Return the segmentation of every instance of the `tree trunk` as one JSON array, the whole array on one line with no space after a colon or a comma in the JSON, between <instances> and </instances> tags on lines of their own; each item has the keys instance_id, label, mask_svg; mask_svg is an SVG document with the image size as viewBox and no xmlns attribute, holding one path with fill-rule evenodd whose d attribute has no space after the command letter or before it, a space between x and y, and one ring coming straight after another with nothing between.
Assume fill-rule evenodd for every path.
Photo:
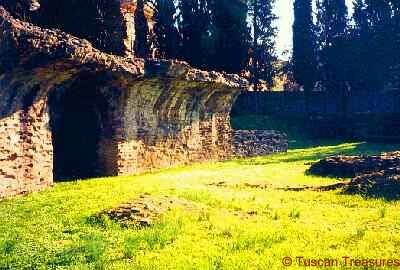
<instances>
[{"instance_id":1,"label":"tree trunk","mask_svg":"<svg viewBox=\"0 0 400 270\"><path fill-rule=\"evenodd\" d=\"M253 45L253 59L252 68L253 89L256 93L258 90L258 86L259 80L258 69L257 65L259 56L258 55L258 42L259 34L257 22L258 14L257 4L257 0L253 0L253 13L254 11L253 18L253 26L254 30Z\"/></svg>"},{"instance_id":2,"label":"tree trunk","mask_svg":"<svg viewBox=\"0 0 400 270\"><path fill-rule=\"evenodd\" d=\"M304 88L304 92L305 104L305 111L307 116L309 117L311 113L310 110L310 88L308 88L308 86Z\"/></svg>"}]
</instances>

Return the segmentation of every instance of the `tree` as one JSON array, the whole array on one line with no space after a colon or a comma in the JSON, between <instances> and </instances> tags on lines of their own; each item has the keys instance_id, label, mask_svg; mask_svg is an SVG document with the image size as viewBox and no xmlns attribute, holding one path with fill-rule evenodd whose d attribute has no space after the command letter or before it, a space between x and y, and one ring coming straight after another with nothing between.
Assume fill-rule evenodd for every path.
<instances>
[{"instance_id":1,"label":"tree","mask_svg":"<svg viewBox=\"0 0 400 270\"><path fill-rule=\"evenodd\" d=\"M320 79L322 82L326 90L332 92L337 91L342 98L342 106L341 110L343 114L347 114L347 105L348 95L347 78L349 75L349 64L345 55L346 50L347 26L347 7L344 0L317 0L317 34L317 42Z\"/></svg>"},{"instance_id":2,"label":"tree","mask_svg":"<svg viewBox=\"0 0 400 270\"><path fill-rule=\"evenodd\" d=\"M316 39L312 16L312 0L295 0L294 5L293 43L293 71L295 80L303 87L305 95L306 110L309 114L309 96L314 87L316 79L316 70L317 66L316 59Z\"/></svg>"},{"instance_id":3,"label":"tree","mask_svg":"<svg viewBox=\"0 0 400 270\"><path fill-rule=\"evenodd\" d=\"M277 59L275 48L275 40L277 33L277 29L273 26L273 22L278 18L272 11L275 0L250 0L251 13L250 11L253 29L251 64L250 70L252 83L255 91L259 89L260 80L262 79L266 81L271 88L273 84L273 79L276 72L276 68L274 65Z\"/></svg>"},{"instance_id":4,"label":"tree","mask_svg":"<svg viewBox=\"0 0 400 270\"><path fill-rule=\"evenodd\" d=\"M135 17L135 42L134 46L135 56L143 58L147 58L149 54L149 43L148 38L149 32L147 19L145 15L145 6L146 0L137 0L136 4Z\"/></svg>"},{"instance_id":5,"label":"tree","mask_svg":"<svg viewBox=\"0 0 400 270\"><path fill-rule=\"evenodd\" d=\"M31 19L33 4L34 3L30 0L0 0L0 6L3 6L10 14L19 19L26 20L24 21L28 21Z\"/></svg>"},{"instance_id":6,"label":"tree","mask_svg":"<svg viewBox=\"0 0 400 270\"><path fill-rule=\"evenodd\" d=\"M179 49L180 39L177 27L177 13L175 5L173 0L154 0L155 13L154 18L155 23L154 30L156 37L157 48L158 48L160 57L169 59L171 58L173 59L178 57L178 53Z\"/></svg>"},{"instance_id":7,"label":"tree","mask_svg":"<svg viewBox=\"0 0 400 270\"><path fill-rule=\"evenodd\" d=\"M96 20L97 24L92 28L97 30L97 34L93 35L93 40L96 40L94 44L97 44L98 48L108 53L120 55L124 55L125 53L124 39L126 38L127 32L126 26L124 23L124 19L122 13L121 14L120 0L98 0L96 8Z\"/></svg>"},{"instance_id":8,"label":"tree","mask_svg":"<svg viewBox=\"0 0 400 270\"><path fill-rule=\"evenodd\" d=\"M395 61L395 56L398 55L398 51L399 47L396 47L396 33L393 21L393 12L390 0L366 0L366 7L365 12L369 23L368 25L368 29L371 40L369 48L371 51L369 55L373 69L370 75L374 80L373 83L377 89L383 89L390 78L390 70Z\"/></svg>"},{"instance_id":9,"label":"tree","mask_svg":"<svg viewBox=\"0 0 400 270\"><path fill-rule=\"evenodd\" d=\"M317 23L319 47L321 48L333 46L337 39L342 38L346 34L347 24L347 7L344 0L317 0Z\"/></svg>"},{"instance_id":10,"label":"tree","mask_svg":"<svg viewBox=\"0 0 400 270\"><path fill-rule=\"evenodd\" d=\"M48 28L56 28L81 38L87 39L97 48L108 53L120 55L124 55L124 39L126 36L126 28L120 8L120 0L100 0L96 1L90 0L42 0L40 3L40 14L37 23L42 26Z\"/></svg>"},{"instance_id":11,"label":"tree","mask_svg":"<svg viewBox=\"0 0 400 270\"><path fill-rule=\"evenodd\" d=\"M376 91L382 89L390 78L390 70L394 63L396 52L396 40L393 25L393 10L389 0L357 0L355 3L355 11L353 16L354 26L350 32L349 44L350 43L352 59L351 63L353 64L351 72L354 75L351 81L352 89L357 90Z\"/></svg>"},{"instance_id":12,"label":"tree","mask_svg":"<svg viewBox=\"0 0 400 270\"><path fill-rule=\"evenodd\" d=\"M392 23L392 30L394 42L394 48L400 48L400 1L396 0L390 0L393 12ZM400 89L400 53L395 53L393 59L394 63L393 65L392 80L392 84L399 89Z\"/></svg>"},{"instance_id":13,"label":"tree","mask_svg":"<svg viewBox=\"0 0 400 270\"><path fill-rule=\"evenodd\" d=\"M247 23L247 5L243 1L237 0L180 0L178 4L179 14L178 26L181 36L182 52L179 56L192 65L199 68L237 73L245 69L248 61L248 56L250 33Z\"/></svg>"},{"instance_id":14,"label":"tree","mask_svg":"<svg viewBox=\"0 0 400 270\"><path fill-rule=\"evenodd\" d=\"M178 24L182 39L182 52L181 57L195 67L208 69L209 64L209 58L210 52L209 47L212 47L211 40L211 34L210 27L211 17L207 0L180 0L178 5L180 12L180 19Z\"/></svg>"},{"instance_id":15,"label":"tree","mask_svg":"<svg viewBox=\"0 0 400 270\"><path fill-rule=\"evenodd\" d=\"M212 27L211 33L214 44L213 56L210 58L211 68L219 71L221 70L233 73L237 73L244 70L246 66L248 58L248 54L250 43L250 30L247 24L247 17L248 9L247 4L237 0L210 0L210 7Z\"/></svg>"}]
</instances>

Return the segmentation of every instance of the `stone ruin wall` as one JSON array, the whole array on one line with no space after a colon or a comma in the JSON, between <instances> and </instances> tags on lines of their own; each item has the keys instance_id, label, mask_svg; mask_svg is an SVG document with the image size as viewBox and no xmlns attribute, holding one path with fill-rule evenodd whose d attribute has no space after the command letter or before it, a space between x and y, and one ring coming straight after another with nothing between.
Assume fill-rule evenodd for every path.
<instances>
[{"instance_id":1,"label":"stone ruin wall","mask_svg":"<svg viewBox=\"0 0 400 270\"><path fill-rule=\"evenodd\" d=\"M156 168L162 168L186 164L197 161L225 159L231 155L231 133L229 117L230 107L236 97L237 93L221 86L211 85L207 83L195 83L180 81L155 79L147 81L141 81L130 87L124 99L123 128L123 142L119 147L119 172L123 174L131 174L150 170Z\"/></svg>"},{"instance_id":2,"label":"stone ruin wall","mask_svg":"<svg viewBox=\"0 0 400 270\"><path fill-rule=\"evenodd\" d=\"M232 134L233 134L232 140L233 150L235 156L242 157L252 157L269 155L274 153L285 152L288 150L288 139L286 134L273 130L233 130Z\"/></svg>"},{"instance_id":3,"label":"stone ruin wall","mask_svg":"<svg viewBox=\"0 0 400 270\"><path fill-rule=\"evenodd\" d=\"M219 160L227 158L233 154L231 144L231 131L229 121L229 114L231 106L246 82L237 76L197 70L182 62L155 60L145 62L141 59L125 58L105 54L93 48L88 42L58 31L47 30L13 19L5 10L0 8L0 198L37 191L53 183L54 151L52 141L54 135L51 131L52 106L50 100L51 95L68 92L74 82L95 78L105 78L101 83L93 87L103 95L109 106L100 133L98 152L103 175L126 175L203 160Z\"/></svg>"},{"instance_id":4,"label":"stone ruin wall","mask_svg":"<svg viewBox=\"0 0 400 270\"><path fill-rule=\"evenodd\" d=\"M0 122L0 197L11 196L27 192L36 191L50 185L53 180L53 174L51 134L47 127L48 119L48 115L45 109L46 105L43 101L39 101L28 107L24 107L24 102L28 102L23 95L13 96L13 92L7 92L1 91L0 94L1 117ZM3 78L0 78L1 84L3 84ZM9 108L6 112L3 108ZM5 88L1 85L2 90Z\"/></svg>"},{"instance_id":5,"label":"stone ruin wall","mask_svg":"<svg viewBox=\"0 0 400 270\"><path fill-rule=\"evenodd\" d=\"M107 125L101 133L98 149L103 176L128 175L181 165L196 161L225 159L231 156L231 131L229 121L229 109L238 92L205 83L167 81L158 79L128 80L124 77L116 76L100 89L110 104L109 120L105 121ZM53 66L33 70L29 72L22 72L0 75L1 118L0 123L0 197L32 192L50 185L53 181L53 154L52 135L50 127L50 112L49 95L55 91L69 91L68 86L80 76L81 70L66 63L62 68L57 62L58 70ZM120 92L114 97L106 95L112 91ZM12 106L7 105L12 98Z\"/></svg>"}]
</instances>

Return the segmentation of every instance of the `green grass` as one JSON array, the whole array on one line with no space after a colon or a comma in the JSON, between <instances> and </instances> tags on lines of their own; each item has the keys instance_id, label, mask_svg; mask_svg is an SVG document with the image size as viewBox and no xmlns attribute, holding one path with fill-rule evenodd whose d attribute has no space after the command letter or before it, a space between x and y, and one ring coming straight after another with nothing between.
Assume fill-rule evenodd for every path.
<instances>
[{"instance_id":1,"label":"green grass","mask_svg":"<svg viewBox=\"0 0 400 270\"><path fill-rule=\"evenodd\" d=\"M399 149L399 145L387 145L363 143L341 143L333 141L316 144L298 143L286 154L216 163L205 163L182 168L164 170L153 174L59 183L46 191L0 202L0 269L286 269L281 262L284 256L339 259L343 257L388 259L400 257L400 202L380 199L368 199L353 195L343 195L338 191L323 192L307 191L296 192L279 190L280 187L310 185L324 185L342 181L338 179L308 176L304 174L310 163L328 155L343 153L348 154L370 154ZM98 212L135 199L143 193L148 193L154 196L169 196L191 201L194 206L189 208L175 208L169 212L154 226L143 229L125 228L105 218L100 220L91 218ZM244 184L268 184L268 189L258 189ZM219 187L208 184L225 182L225 186Z\"/></svg>"}]
</instances>

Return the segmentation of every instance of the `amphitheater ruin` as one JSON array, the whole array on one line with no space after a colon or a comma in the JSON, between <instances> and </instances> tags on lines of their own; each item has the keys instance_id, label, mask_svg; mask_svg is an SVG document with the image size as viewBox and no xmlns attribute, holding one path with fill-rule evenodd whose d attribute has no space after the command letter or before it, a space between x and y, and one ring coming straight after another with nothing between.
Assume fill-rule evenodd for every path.
<instances>
[{"instance_id":1,"label":"amphitheater ruin","mask_svg":"<svg viewBox=\"0 0 400 270\"><path fill-rule=\"evenodd\" d=\"M37 191L52 185L54 179L58 180L108 176L128 175L205 160L222 160L233 156L239 143L233 144L233 135L230 124L230 110L236 98L248 82L236 75L202 71L192 68L186 63L173 60L146 60L130 57L123 57L107 54L96 49L89 42L58 30L45 29L12 17L4 8L0 7L0 198ZM270 151L285 150L287 143L284 137L275 134L263 136L275 141Z\"/></svg>"}]
</instances>

